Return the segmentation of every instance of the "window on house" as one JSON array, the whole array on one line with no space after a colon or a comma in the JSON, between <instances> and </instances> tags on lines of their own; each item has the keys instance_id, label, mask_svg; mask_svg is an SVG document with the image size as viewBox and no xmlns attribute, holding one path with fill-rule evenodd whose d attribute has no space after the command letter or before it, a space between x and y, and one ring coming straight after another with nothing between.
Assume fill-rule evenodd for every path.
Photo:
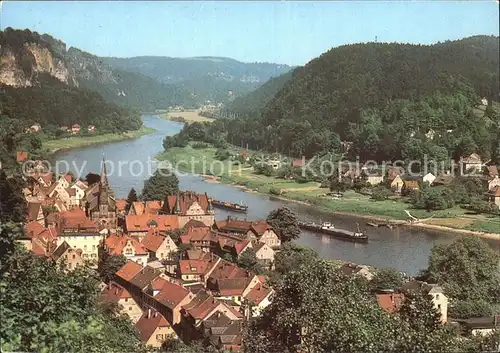
<instances>
[{"instance_id":1,"label":"window on house","mask_svg":"<svg viewBox=\"0 0 500 353\"><path fill-rule=\"evenodd\" d=\"M441 310L441 304L438 304L437 308L438 306L438 310Z\"/></svg>"},{"instance_id":2,"label":"window on house","mask_svg":"<svg viewBox=\"0 0 500 353\"><path fill-rule=\"evenodd\" d=\"M96 248L96 246L94 245L92 245L92 249L95 250Z\"/></svg>"},{"instance_id":3,"label":"window on house","mask_svg":"<svg viewBox=\"0 0 500 353\"><path fill-rule=\"evenodd\" d=\"M436 294L436 300L439 300L440 296L439 294Z\"/></svg>"},{"instance_id":4,"label":"window on house","mask_svg":"<svg viewBox=\"0 0 500 353\"><path fill-rule=\"evenodd\" d=\"M157 342L158 341L162 341L163 339L163 334L157 334L156 337Z\"/></svg>"},{"instance_id":5,"label":"window on house","mask_svg":"<svg viewBox=\"0 0 500 353\"><path fill-rule=\"evenodd\" d=\"M87 250L87 245L84 245L84 250Z\"/></svg>"},{"instance_id":6,"label":"window on house","mask_svg":"<svg viewBox=\"0 0 500 353\"><path fill-rule=\"evenodd\" d=\"M85 258L88 258L88 254L83 254L84 259Z\"/></svg>"},{"instance_id":7,"label":"window on house","mask_svg":"<svg viewBox=\"0 0 500 353\"><path fill-rule=\"evenodd\" d=\"M129 311L132 311L132 307L129 307Z\"/></svg>"},{"instance_id":8,"label":"window on house","mask_svg":"<svg viewBox=\"0 0 500 353\"><path fill-rule=\"evenodd\" d=\"M128 298L125 298L125 302L128 302Z\"/></svg>"},{"instance_id":9,"label":"window on house","mask_svg":"<svg viewBox=\"0 0 500 353\"><path fill-rule=\"evenodd\" d=\"M75 253L74 255L73 253L72 258L75 259L76 257Z\"/></svg>"}]
</instances>

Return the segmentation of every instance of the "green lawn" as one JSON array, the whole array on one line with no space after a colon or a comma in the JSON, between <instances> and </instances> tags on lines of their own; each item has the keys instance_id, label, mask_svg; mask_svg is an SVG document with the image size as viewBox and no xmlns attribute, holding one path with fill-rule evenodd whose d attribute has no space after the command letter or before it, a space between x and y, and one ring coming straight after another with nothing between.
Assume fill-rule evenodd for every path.
<instances>
[{"instance_id":1,"label":"green lawn","mask_svg":"<svg viewBox=\"0 0 500 353\"><path fill-rule=\"evenodd\" d=\"M134 131L130 131L122 133L115 133L87 136L77 136L54 140L47 140L42 142L42 148L52 153L62 149L67 149L81 147L99 144L115 141L137 138L144 135L149 134L155 131L153 128L143 126L139 129Z\"/></svg>"}]
</instances>

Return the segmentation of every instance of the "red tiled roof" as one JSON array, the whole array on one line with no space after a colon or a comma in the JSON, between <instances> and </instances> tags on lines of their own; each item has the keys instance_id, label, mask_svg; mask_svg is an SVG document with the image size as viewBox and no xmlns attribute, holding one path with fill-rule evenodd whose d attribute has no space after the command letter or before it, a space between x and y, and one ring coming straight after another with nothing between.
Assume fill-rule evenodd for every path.
<instances>
[{"instance_id":1,"label":"red tiled roof","mask_svg":"<svg viewBox=\"0 0 500 353\"><path fill-rule=\"evenodd\" d=\"M241 296L249 283L253 279L250 277L245 277L241 278L221 279L216 280L215 286L217 290L221 296Z\"/></svg>"},{"instance_id":2,"label":"red tiled roof","mask_svg":"<svg viewBox=\"0 0 500 353\"><path fill-rule=\"evenodd\" d=\"M141 271L143 267L139 264L130 260L128 260L126 264L119 270L115 273L116 276L121 278L128 282L134 277Z\"/></svg>"},{"instance_id":3,"label":"red tiled roof","mask_svg":"<svg viewBox=\"0 0 500 353\"><path fill-rule=\"evenodd\" d=\"M499 172L497 166L493 165L489 166L487 166L487 172L489 177L494 178L494 177L499 175Z\"/></svg>"},{"instance_id":4,"label":"red tiled roof","mask_svg":"<svg viewBox=\"0 0 500 353\"><path fill-rule=\"evenodd\" d=\"M200 274L204 274L212 263L210 260L180 260L179 263L179 271L181 275Z\"/></svg>"},{"instance_id":5,"label":"red tiled roof","mask_svg":"<svg viewBox=\"0 0 500 353\"><path fill-rule=\"evenodd\" d=\"M17 152L16 157L17 162L22 162L28 159L28 152L24 152L25 151L21 152Z\"/></svg>"},{"instance_id":6,"label":"red tiled roof","mask_svg":"<svg viewBox=\"0 0 500 353\"><path fill-rule=\"evenodd\" d=\"M185 243L201 241L205 240L209 240L212 238L211 233L210 235L211 231L208 227L200 228L190 228L180 237L182 242Z\"/></svg>"},{"instance_id":7,"label":"red tiled roof","mask_svg":"<svg viewBox=\"0 0 500 353\"><path fill-rule=\"evenodd\" d=\"M116 200L116 207L117 211L121 212L126 210L125 209L127 204L127 200L119 199L121 200Z\"/></svg>"},{"instance_id":8,"label":"red tiled roof","mask_svg":"<svg viewBox=\"0 0 500 353\"><path fill-rule=\"evenodd\" d=\"M126 228L128 232L137 231L148 231L152 226L161 231L171 230L175 229L179 229L179 220L177 215L150 215L144 214L142 215L127 215L125 218Z\"/></svg>"},{"instance_id":9,"label":"red tiled roof","mask_svg":"<svg viewBox=\"0 0 500 353\"><path fill-rule=\"evenodd\" d=\"M37 180L40 178L47 184L51 184L52 182L53 173L52 172L49 172L45 173L34 173L30 176Z\"/></svg>"},{"instance_id":10,"label":"red tiled roof","mask_svg":"<svg viewBox=\"0 0 500 353\"><path fill-rule=\"evenodd\" d=\"M197 220L191 219L185 224L184 228L188 229L191 228L203 228L207 227L208 228L203 222Z\"/></svg>"},{"instance_id":11,"label":"red tiled roof","mask_svg":"<svg viewBox=\"0 0 500 353\"><path fill-rule=\"evenodd\" d=\"M257 275L257 277L260 282L260 283L265 284L266 280L266 276L262 275Z\"/></svg>"},{"instance_id":12,"label":"red tiled roof","mask_svg":"<svg viewBox=\"0 0 500 353\"><path fill-rule=\"evenodd\" d=\"M305 165L305 161L301 159L297 159L292 161L292 167L298 167L303 166Z\"/></svg>"},{"instance_id":13,"label":"red tiled roof","mask_svg":"<svg viewBox=\"0 0 500 353\"><path fill-rule=\"evenodd\" d=\"M72 195L72 197L76 196L76 190L72 188L66 188L65 190L71 198Z\"/></svg>"},{"instance_id":14,"label":"red tiled roof","mask_svg":"<svg viewBox=\"0 0 500 353\"><path fill-rule=\"evenodd\" d=\"M271 289L264 285L260 283L253 288L251 290L245 297L245 299L252 302L257 305L259 305L272 291Z\"/></svg>"},{"instance_id":15,"label":"red tiled roof","mask_svg":"<svg viewBox=\"0 0 500 353\"><path fill-rule=\"evenodd\" d=\"M41 203L35 203L29 202L27 206L28 206L27 220L30 221L34 221L38 220L38 217L41 206Z\"/></svg>"},{"instance_id":16,"label":"red tiled roof","mask_svg":"<svg viewBox=\"0 0 500 353\"><path fill-rule=\"evenodd\" d=\"M135 255L147 255L148 253L144 246L140 243L134 238L127 235L120 235L112 234L106 238L105 242L106 248L107 246L109 254L120 255L124 255L123 251L126 246L130 244L135 250Z\"/></svg>"},{"instance_id":17,"label":"red tiled roof","mask_svg":"<svg viewBox=\"0 0 500 353\"><path fill-rule=\"evenodd\" d=\"M272 229L271 225L269 224L264 220L260 220L252 223L251 230L258 236L262 236L267 230Z\"/></svg>"},{"instance_id":18,"label":"red tiled roof","mask_svg":"<svg viewBox=\"0 0 500 353\"><path fill-rule=\"evenodd\" d=\"M405 298L404 294L396 293L389 293L387 294L376 294L376 298L379 305L382 309L389 313L393 313L399 310L399 309L403 303Z\"/></svg>"},{"instance_id":19,"label":"red tiled roof","mask_svg":"<svg viewBox=\"0 0 500 353\"><path fill-rule=\"evenodd\" d=\"M217 221L216 224L217 229L224 231L230 232L233 231L246 233L252 226L252 222L242 220L234 219L229 218L229 219L221 221Z\"/></svg>"},{"instance_id":20,"label":"red tiled roof","mask_svg":"<svg viewBox=\"0 0 500 353\"><path fill-rule=\"evenodd\" d=\"M187 192L182 192L177 195L171 195L167 197L169 211L174 212L177 203L180 210L180 214L185 215L187 211L192 205L193 203L197 202L202 209L206 212L208 211L209 202L207 194L197 194L190 191L185 191ZM164 210L167 205L163 205Z\"/></svg>"},{"instance_id":21,"label":"red tiled roof","mask_svg":"<svg viewBox=\"0 0 500 353\"><path fill-rule=\"evenodd\" d=\"M155 228L150 228L152 229L149 229L147 234L142 241L142 245L147 249L151 251L156 252L165 240L167 236L168 235L162 234Z\"/></svg>"},{"instance_id":22,"label":"red tiled roof","mask_svg":"<svg viewBox=\"0 0 500 353\"><path fill-rule=\"evenodd\" d=\"M183 287L174 283L164 280L165 282L162 286L159 293L155 297L159 302L165 305L171 309L175 308L180 303L189 295L189 291Z\"/></svg>"},{"instance_id":23,"label":"red tiled roof","mask_svg":"<svg viewBox=\"0 0 500 353\"><path fill-rule=\"evenodd\" d=\"M222 259L220 262L212 272L210 275L210 279L229 279L242 278L246 278L250 276L249 272L236 266L236 265Z\"/></svg>"},{"instance_id":24,"label":"red tiled roof","mask_svg":"<svg viewBox=\"0 0 500 353\"><path fill-rule=\"evenodd\" d=\"M144 210L145 208L144 203L140 201L135 201L137 202L133 202L132 205L136 213L136 215L142 215L144 214Z\"/></svg>"},{"instance_id":25,"label":"red tiled roof","mask_svg":"<svg viewBox=\"0 0 500 353\"><path fill-rule=\"evenodd\" d=\"M71 183L72 181L72 175L68 173L64 175L64 177L68 183Z\"/></svg>"},{"instance_id":26,"label":"red tiled roof","mask_svg":"<svg viewBox=\"0 0 500 353\"><path fill-rule=\"evenodd\" d=\"M146 310L138 321L135 325L140 334L140 337L143 342L147 342L156 330L157 328L162 327L169 327L170 325L167 320L163 316L163 315L156 311L152 310Z\"/></svg>"},{"instance_id":27,"label":"red tiled roof","mask_svg":"<svg viewBox=\"0 0 500 353\"><path fill-rule=\"evenodd\" d=\"M120 299L131 298L130 294L127 290L116 283L114 282L110 282L106 289L102 292L100 297L102 301L107 301L118 302Z\"/></svg>"},{"instance_id":28,"label":"red tiled roof","mask_svg":"<svg viewBox=\"0 0 500 353\"><path fill-rule=\"evenodd\" d=\"M206 318L209 314L222 303L202 289L191 302L183 306L183 309L191 316L196 320L202 320Z\"/></svg>"},{"instance_id":29,"label":"red tiled roof","mask_svg":"<svg viewBox=\"0 0 500 353\"><path fill-rule=\"evenodd\" d=\"M31 221L24 226L24 230L26 235L31 238L36 237L45 231L45 227L44 227L39 223L35 221Z\"/></svg>"}]
</instances>

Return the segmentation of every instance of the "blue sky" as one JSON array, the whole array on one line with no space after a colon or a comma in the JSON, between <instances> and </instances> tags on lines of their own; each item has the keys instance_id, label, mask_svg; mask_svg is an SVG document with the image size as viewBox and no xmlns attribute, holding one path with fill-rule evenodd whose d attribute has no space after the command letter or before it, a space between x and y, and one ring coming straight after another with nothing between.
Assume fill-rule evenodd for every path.
<instances>
[{"instance_id":1,"label":"blue sky","mask_svg":"<svg viewBox=\"0 0 500 353\"><path fill-rule=\"evenodd\" d=\"M281 1L254 2L156 1L152 2L112 1L63 2L59 1L45 2L8 1L4 1L0 16L1 28L11 27L21 29L27 28L43 33L48 33L68 44L97 55L124 57L150 55L180 57L203 56L224 56L247 62L262 61L296 65L301 65L333 47L349 43L373 41L376 35L380 42L403 42L427 44L479 34L499 35L498 2L493 0L484 1L452 2L436 0L424 2L408 1L401 2L389 1L332 2L322 1L298 2Z\"/></svg>"}]
</instances>

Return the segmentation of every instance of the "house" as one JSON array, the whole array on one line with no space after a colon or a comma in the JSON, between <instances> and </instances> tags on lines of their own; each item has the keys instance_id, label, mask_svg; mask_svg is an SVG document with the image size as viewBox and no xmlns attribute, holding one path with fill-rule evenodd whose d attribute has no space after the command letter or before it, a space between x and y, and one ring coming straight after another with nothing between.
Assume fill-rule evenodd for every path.
<instances>
[{"instance_id":1,"label":"house","mask_svg":"<svg viewBox=\"0 0 500 353\"><path fill-rule=\"evenodd\" d=\"M51 172L38 172L34 173L31 173L30 178L30 182L38 184L43 187L50 187L52 184L53 173Z\"/></svg>"},{"instance_id":2,"label":"house","mask_svg":"<svg viewBox=\"0 0 500 353\"><path fill-rule=\"evenodd\" d=\"M210 228L206 227L200 227L198 228L188 228L185 232L180 238L181 244L188 246L190 245L196 249L200 250L206 253L211 252L218 240L214 233Z\"/></svg>"},{"instance_id":3,"label":"house","mask_svg":"<svg viewBox=\"0 0 500 353\"><path fill-rule=\"evenodd\" d=\"M245 295L244 300L249 304L245 309L245 316L250 317L248 316L255 317L260 316L261 312L271 303L271 297L274 292L272 289L260 282L255 286Z\"/></svg>"},{"instance_id":4,"label":"house","mask_svg":"<svg viewBox=\"0 0 500 353\"><path fill-rule=\"evenodd\" d=\"M125 229L127 233L131 236L137 238L140 242L147 235L150 229L155 229L156 231L163 232L179 229L179 217L176 215L150 215L146 214L138 215L132 215L128 214L130 215L125 216Z\"/></svg>"},{"instance_id":5,"label":"house","mask_svg":"<svg viewBox=\"0 0 500 353\"><path fill-rule=\"evenodd\" d=\"M216 221L214 224L214 229L220 232L225 233L239 234L243 235L248 234L248 232L252 226L252 222L244 220L239 220L239 219L228 216L226 220L220 221Z\"/></svg>"},{"instance_id":6,"label":"house","mask_svg":"<svg viewBox=\"0 0 500 353\"><path fill-rule=\"evenodd\" d=\"M265 243L272 248L276 248L280 247L281 243L280 239L270 224L263 220L259 220L251 223L250 227L247 232L247 239L251 240L256 239L261 242Z\"/></svg>"},{"instance_id":7,"label":"house","mask_svg":"<svg viewBox=\"0 0 500 353\"><path fill-rule=\"evenodd\" d=\"M404 169L401 167L393 166L389 166L388 165L386 174L388 183L391 183L399 176L401 180L401 177L404 173Z\"/></svg>"},{"instance_id":8,"label":"house","mask_svg":"<svg viewBox=\"0 0 500 353\"><path fill-rule=\"evenodd\" d=\"M428 185L432 185L436 178L433 174L429 172L430 173L428 173L422 177L422 182L424 183L428 183Z\"/></svg>"},{"instance_id":9,"label":"house","mask_svg":"<svg viewBox=\"0 0 500 353\"><path fill-rule=\"evenodd\" d=\"M85 191L88 187L82 182L78 181L70 187L70 188L74 190L74 194L69 192L68 190L68 194L74 199L74 204L80 207L84 207Z\"/></svg>"},{"instance_id":10,"label":"house","mask_svg":"<svg viewBox=\"0 0 500 353\"><path fill-rule=\"evenodd\" d=\"M64 125L63 125L59 127L60 131L67 132L68 132L69 128L68 126Z\"/></svg>"},{"instance_id":11,"label":"house","mask_svg":"<svg viewBox=\"0 0 500 353\"><path fill-rule=\"evenodd\" d=\"M349 276L361 276L365 278L366 280L370 281L373 279L374 275L368 266L355 264L356 263L345 263L345 264L341 266L340 270L344 275Z\"/></svg>"},{"instance_id":12,"label":"house","mask_svg":"<svg viewBox=\"0 0 500 353\"><path fill-rule=\"evenodd\" d=\"M135 326L139 333L142 342L149 346L156 348L160 348L165 341L173 336L176 336L175 332L171 326L165 318L158 312L154 310L148 309L140 318L136 323Z\"/></svg>"},{"instance_id":13,"label":"house","mask_svg":"<svg viewBox=\"0 0 500 353\"><path fill-rule=\"evenodd\" d=\"M224 258L224 255L229 254L231 258L236 259L245 251L250 248L252 248L252 243L248 240L237 239L233 239L226 237L220 237L216 243L214 251L216 253L220 256Z\"/></svg>"},{"instance_id":14,"label":"house","mask_svg":"<svg viewBox=\"0 0 500 353\"><path fill-rule=\"evenodd\" d=\"M488 105L488 101L484 96L481 100L481 105L486 106Z\"/></svg>"},{"instance_id":15,"label":"house","mask_svg":"<svg viewBox=\"0 0 500 353\"><path fill-rule=\"evenodd\" d=\"M489 191L496 187L496 186L500 186L500 179L498 175L497 175L492 178L490 178L487 176L479 178L482 180L483 184L488 191Z\"/></svg>"},{"instance_id":16,"label":"house","mask_svg":"<svg viewBox=\"0 0 500 353\"><path fill-rule=\"evenodd\" d=\"M420 189L419 184L417 180L404 180L403 183L403 189L407 190L408 191L419 191Z\"/></svg>"},{"instance_id":17,"label":"house","mask_svg":"<svg viewBox=\"0 0 500 353\"><path fill-rule=\"evenodd\" d=\"M478 154L474 153L472 153L472 154L468 156L461 159L461 163L460 163L462 167L461 171L465 174L465 173L469 174L470 173L480 172L482 169L483 163L481 158Z\"/></svg>"},{"instance_id":18,"label":"house","mask_svg":"<svg viewBox=\"0 0 500 353\"><path fill-rule=\"evenodd\" d=\"M251 244L254 251L255 251L256 257L259 261L260 262L267 267L270 267L274 261L275 250L265 243L261 241L254 240Z\"/></svg>"},{"instance_id":19,"label":"house","mask_svg":"<svg viewBox=\"0 0 500 353\"><path fill-rule=\"evenodd\" d=\"M85 212L77 208L71 210L58 213L52 213L48 215L47 220L49 228L53 228L58 234L58 246L65 240L71 247L82 250L84 260L92 260L97 261L98 257L98 250L100 242L102 238L101 230L98 224L85 216Z\"/></svg>"},{"instance_id":20,"label":"house","mask_svg":"<svg viewBox=\"0 0 500 353\"><path fill-rule=\"evenodd\" d=\"M138 263L143 266L147 265L149 254L145 247L140 243L137 239L127 235L123 235L111 234L105 240L104 244L104 248L109 254L114 255L123 255L128 259Z\"/></svg>"},{"instance_id":21,"label":"house","mask_svg":"<svg viewBox=\"0 0 500 353\"><path fill-rule=\"evenodd\" d=\"M151 228L141 242L143 246L149 253L149 257L152 259L157 259L162 260L166 259L171 258L172 253L175 253L178 249L176 244L166 232L161 232L155 228Z\"/></svg>"},{"instance_id":22,"label":"house","mask_svg":"<svg viewBox=\"0 0 500 353\"><path fill-rule=\"evenodd\" d=\"M128 260L126 264L121 267L114 275L114 277L115 281L124 287L128 287L130 286L130 282L143 268L144 267L134 261Z\"/></svg>"},{"instance_id":23,"label":"house","mask_svg":"<svg viewBox=\"0 0 500 353\"><path fill-rule=\"evenodd\" d=\"M499 210L500 208L500 186L496 186L491 190L490 190L488 194L489 200L491 202L498 206Z\"/></svg>"},{"instance_id":24,"label":"house","mask_svg":"<svg viewBox=\"0 0 500 353\"><path fill-rule=\"evenodd\" d=\"M443 292L443 288L436 284L429 284L425 282L413 280L406 283L402 286L401 291L405 294L413 295L419 292L427 294L432 297L432 301L436 310L440 313L441 317L441 322L446 324L447 320L448 298Z\"/></svg>"},{"instance_id":25,"label":"house","mask_svg":"<svg viewBox=\"0 0 500 353\"><path fill-rule=\"evenodd\" d=\"M26 131L28 133L37 133L41 131L41 125L37 123L38 124L35 124L29 127Z\"/></svg>"},{"instance_id":26,"label":"house","mask_svg":"<svg viewBox=\"0 0 500 353\"><path fill-rule=\"evenodd\" d=\"M454 180L455 179L453 175L445 173L441 173L434 179L433 186L447 186L451 184Z\"/></svg>"},{"instance_id":27,"label":"house","mask_svg":"<svg viewBox=\"0 0 500 353\"><path fill-rule=\"evenodd\" d=\"M161 312L170 323L174 326L181 322L181 310L182 306L188 304L193 299L195 295L182 286L171 281L161 278L157 278L151 285L151 293L156 301L156 309Z\"/></svg>"},{"instance_id":28,"label":"house","mask_svg":"<svg viewBox=\"0 0 500 353\"><path fill-rule=\"evenodd\" d=\"M487 177L489 179L494 179L494 178L499 176L499 174L498 167L495 165L486 165L484 169L484 173Z\"/></svg>"},{"instance_id":29,"label":"house","mask_svg":"<svg viewBox=\"0 0 500 353\"><path fill-rule=\"evenodd\" d=\"M87 131L91 133L95 132L96 131L96 127L94 125L90 125L87 127Z\"/></svg>"},{"instance_id":30,"label":"house","mask_svg":"<svg viewBox=\"0 0 500 353\"><path fill-rule=\"evenodd\" d=\"M72 135L73 134L79 134L81 128L79 124L73 124L71 128Z\"/></svg>"},{"instance_id":31,"label":"house","mask_svg":"<svg viewBox=\"0 0 500 353\"><path fill-rule=\"evenodd\" d=\"M306 162L304 158L302 159L296 159L292 160L291 164L292 168L299 167L303 167L306 163Z\"/></svg>"},{"instance_id":32,"label":"house","mask_svg":"<svg viewBox=\"0 0 500 353\"><path fill-rule=\"evenodd\" d=\"M55 261L58 266L62 266L64 265L66 270L72 270L79 266L83 266L84 262L82 255L82 250L80 249L73 248L64 240L54 251L51 255L51 258Z\"/></svg>"},{"instance_id":33,"label":"house","mask_svg":"<svg viewBox=\"0 0 500 353\"><path fill-rule=\"evenodd\" d=\"M200 327L200 331L204 340L208 342L219 351L230 352L234 352L239 351L242 344L242 338L243 326L241 320L233 320L223 313L219 311L214 312L214 313L201 323Z\"/></svg>"},{"instance_id":34,"label":"house","mask_svg":"<svg viewBox=\"0 0 500 353\"><path fill-rule=\"evenodd\" d=\"M454 321L459 323L463 330L468 334L475 336L479 335L484 336L491 334L496 329L500 328L500 315L494 315L496 316L476 317L465 319L454 319Z\"/></svg>"},{"instance_id":35,"label":"house","mask_svg":"<svg viewBox=\"0 0 500 353\"><path fill-rule=\"evenodd\" d=\"M191 191L184 191L186 192L181 192L176 195L169 195L163 203L160 213L162 214L177 215L179 218L179 227L182 228L191 220L195 220L200 221L207 226L212 226L215 221L215 212L209 199L206 193L204 194L198 194Z\"/></svg>"},{"instance_id":36,"label":"house","mask_svg":"<svg viewBox=\"0 0 500 353\"><path fill-rule=\"evenodd\" d=\"M214 256L207 260L180 260L178 268L179 276L183 281L190 282L204 282L206 278L210 275L217 265L221 260L219 257Z\"/></svg>"},{"instance_id":37,"label":"house","mask_svg":"<svg viewBox=\"0 0 500 353\"><path fill-rule=\"evenodd\" d=\"M26 161L28 158L28 152L22 151L16 153L16 161L19 163Z\"/></svg>"},{"instance_id":38,"label":"house","mask_svg":"<svg viewBox=\"0 0 500 353\"><path fill-rule=\"evenodd\" d=\"M380 171L373 171L371 172L363 172L362 175L365 179L367 183L373 186L379 185L380 184L384 181L384 177Z\"/></svg>"},{"instance_id":39,"label":"house","mask_svg":"<svg viewBox=\"0 0 500 353\"><path fill-rule=\"evenodd\" d=\"M35 221L39 223L44 226L45 224L45 217L43 211L43 209L41 203L35 203L31 202L27 204L28 213L27 211L27 221L30 222Z\"/></svg>"},{"instance_id":40,"label":"house","mask_svg":"<svg viewBox=\"0 0 500 353\"><path fill-rule=\"evenodd\" d=\"M274 170L278 170L281 166L281 161L274 159L267 161L267 165L274 169Z\"/></svg>"},{"instance_id":41,"label":"house","mask_svg":"<svg viewBox=\"0 0 500 353\"><path fill-rule=\"evenodd\" d=\"M385 311L390 314L392 314L398 311L402 305L405 299L404 294L391 292L389 293L379 293L375 294L377 301L378 305Z\"/></svg>"},{"instance_id":42,"label":"house","mask_svg":"<svg viewBox=\"0 0 500 353\"><path fill-rule=\"evenodd\" d=\"M404 181L402 179L400 175L396 175L392 181L390 182L390 186L392 190L396 193L401 193L401 191L404 185Z\"/></svg>"},{"instance_id":43,"label":"house","mask_svg":"<svg viewBox=\"0 0 500 353\"><path fill-rule=\"evenodd\" d=\"M131 321L135 323L139 320L143 313L142 309L127 290L115 282L111 281L101 293L100 298L100 302L109 302L117 304L120 306L120 314L124 314L130 317Z\"/></svg>"},{"instance_id":44,"label":"house","mask_svg":"<svg viewBox=\"0 0 500 353\"><path fill-rule=\"evenodd\" d=\"M248 151L241 151L239 154L241 160L245 161L243 162L248 162L250 159Z\"/></svg>"}]
</instances>

